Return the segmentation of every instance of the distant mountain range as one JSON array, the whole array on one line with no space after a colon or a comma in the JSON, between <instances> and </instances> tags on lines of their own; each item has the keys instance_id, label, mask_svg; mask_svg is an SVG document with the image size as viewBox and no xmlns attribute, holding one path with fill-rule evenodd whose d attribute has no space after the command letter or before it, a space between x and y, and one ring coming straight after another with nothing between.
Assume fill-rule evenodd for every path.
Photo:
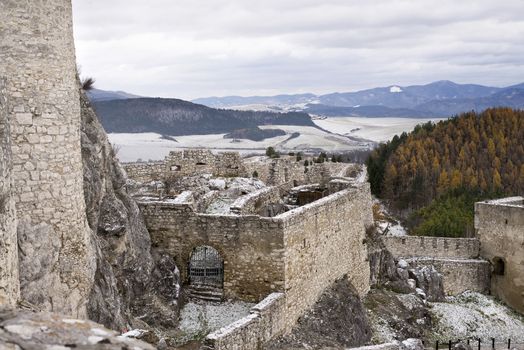
<instances>
[{"instance_id":1,"label":"distant mountain range","mask_svg":"<svg viewBox=\"0 0 524 350\"><path fill-rule=\"evenodd\" d=\"M99 115L103 125L108 132L126 133L153 132L170 136L225 133L226 137L259 140L281 134L283 130L265 131L257 127L264 125L291 125L316 127L309 114L320 116L395 117L423 118L446 117L472 110L481 111L491 107L507 106L516 109L524 109L524 83L504 88L491 87L471 84L457 84L450 81L438 81L427 85L401 86L391 86L352 92L321 95L307 94L244 97L236 96L201 98L190 102L177 99L157 98L146 98L120 91L107 91L95 89L88 92L90 98Z\"/></svg>"},{"instance_id":2,"label":"distant mountain range","mask_svg":"<svg viewBox=\"0 0 524 350\"><path fill-rule=\"evenodd\" d=\"M134 133L153 132L170 136L230 133L226 137L233 138L237 135L246 135L248 139L259 140L274 135L270 132L262 130L257 126L266 125L295 125L316 127L308 114L301 112L288 112L284 113L251 111L243 111L216 109L177 99L155 98L132 98L128 99L118 99L107 101L92 101L102 124L107 132L124 133Z\"/></svg>"},{"instance_id":3,"label":"distant mountain range","mask_svg":"<svg viewBox=\"0 0 524 350\"><path fill-rule=\"evenodd\" d=\"M263 106L265 110L304 111L309 113L330 116L392 117L447 117L462 112L473 110L480 111L490 107L504 106L516 108L524 108L524 83L504 88L491 87L472 84L457 84L453 82L444 80L431 83L426 85L400 86L395 85L364 90L355 92L335 93L320 95L308 94L242 97L236 96L200 98L192 102L218 108L230 108L247 109L250 105L259 108Z\"/></svg>"},{"instance_id":4,"label":"distant mountain range","mask_svg":"<svg viewBox=\"0 0 524 350\"><path fill-rule=\"evenodd\" d=\"M140 96L121 91L108 91L97 89L92 89L87 92L88 97L92 102L101 101L115 100L126 99L138 98L142 96Z\"/></svg>"}]
</instances>

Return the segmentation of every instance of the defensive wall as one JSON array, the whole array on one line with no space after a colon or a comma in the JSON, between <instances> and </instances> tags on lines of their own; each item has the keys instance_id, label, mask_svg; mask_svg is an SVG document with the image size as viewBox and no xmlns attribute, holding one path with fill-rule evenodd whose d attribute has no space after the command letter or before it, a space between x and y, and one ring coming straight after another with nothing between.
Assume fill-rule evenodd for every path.
<instances>
[{"instance_id":1,"label":"defensive wall","mask_svg":"<svg viewBox=\"0 0 524 350\"><path fill-rule=\"evenodd\" d=\"M67 0L35 1L0 1L0 36L2 40L0 55L0 77L6 78L2 104L7 107L10 138L9 142L12 155L12 197L15 203L18 221L19 264L21 285L21 297L47 310L61 312L83 318L87 316L86 305L94 278L95 264L85 212L83 189L83 176L80 141L80 104L73 39L71 2Z\"/></svg>"},{"instance_id":2,"label":"defensive wall","mask_svg":"<svg viewBox=\"0 0 524 350\"><path fill-rule=\"evenodd\" d=\"M225 215L198 213L195 209L197 205L185 194L185 201L145 201L139 203L155 247L165 251L174 257L181 271L182 280L187 281L188 273L187 269L190 256L195 247L204 245L214 247L224 259L224 297L258 302L270 293L282 291L285 295L285 329L290 330L298 318L315 303L327 286L346 274L362 297L369 291L369 267L365 242L365 231L372 219L369 184L365 183L350 187L313 202L273 217L265 217L250 214L244 215L229 214Z\"/></svg>"},{"instance_id":3,"label":"defensive wall","mask_svg":"<svg viewBox=\"0 0 524 350\"><path fill-rule=\"evenodd\" d=\"M480 242L480 255L490 261L493 267L493 272L491 276L491 293L495 295L520 312L524 314L524 197L512 197L502 199L475 203L475 224L476 234Z\"/></svg>"},{"instance_id":4,"label":"defensive wall","mask_svg":"<svg viewBox=\"0 0 524 350\"><path fill-rule=\"evenodd\" d=\"M458 295L468 290L481 293L488 294L490 290L490 280L491 268L489 262L479 259L463 259L441 258L429 258L411 258L406 259L411 267L427 266L432 265L443 276L443 287L445 295Z\"/></svg>"},{"instance_id":5,"label":"defensive wall","mask_svg":"<svg viewBox=\"0 0 524 350\"><path fill-rule=\"evenodd\" d=\"M478 239L472 238L454 238L440 237L418 236L387 236L382 238L386 247L394 256L403 257L422 257L445 258L456 258L471 259L478 258L480 250L480 243Z\"/></svg>"},{"instance_id":6,"label":"defensive wall","mask_svg":"<svg viewBox=\"0 0 524 350\"><path fill-rule=\"evenodd\" d=\"M448 295L456 295L468 290L484 293L489 293L490 277L491 270L489 262L478 258L480 251L480 243L478 239L474 238L458 238L415 236L402 236L398 237L390 236L382 237L382 239L386 247L395 257L404 258L409 262L412 267L428 265L433 265L436 269L443 277L443 282L444 292Z\"/></svg>"}]
</instances>

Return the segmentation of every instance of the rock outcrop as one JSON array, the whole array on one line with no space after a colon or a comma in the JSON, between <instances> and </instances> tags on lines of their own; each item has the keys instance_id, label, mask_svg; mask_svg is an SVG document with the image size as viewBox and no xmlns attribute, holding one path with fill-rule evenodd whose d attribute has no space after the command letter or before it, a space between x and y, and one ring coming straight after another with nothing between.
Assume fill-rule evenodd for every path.
<instances>
[{"instance_id":1,"label":"rock outcrop","mask_svg":"<svg viewBox=\"0 0 524 350\"><path fill-rule=\"evenodd\" d=\"M126 175L115 157L115 153L85 94L80 92L82 121L81 130L82 157L84 168L84 190L87 216L90 227L93 231L96 250L96 272L94 285L89 299L88 308L89 318L114 329L144 327L143 321L152 326L167 326L172 327L176 326L178 312L177 301L179 288L178 271L172 258L168 256L157 256L156 264L152 254L150 238L137 205L126 191Z\"/></svg>"},{"instance_id":2,"label":"rock outcrop","mask_svg":"<svg viewBox=\"0 0 524 350\"><path fill-rule=\"evenodd\" d=\"M290 334L279 337L265 345L263 349L302 349L347 348L365 345L370 341L372 333L365 309L355 289L345 277L336 282L324 292L313 308L299 319L296 326Z\"/></svg>"},{"instance_id":3,"label":"rock outcrop","mask_svg":"<svg viewBox=\"0 0 524 350\"><path fill-rule=\"evenodd\" d=\"M115 332L91 321L68 318L57 314L45 312L36 313L29 311L0 310L0 350L15 350L19 349L30 350L73 349L110 350L132 349L139 350L154 350L154 347L141 341L120 336Z\"/></svg>"}]
</instances>

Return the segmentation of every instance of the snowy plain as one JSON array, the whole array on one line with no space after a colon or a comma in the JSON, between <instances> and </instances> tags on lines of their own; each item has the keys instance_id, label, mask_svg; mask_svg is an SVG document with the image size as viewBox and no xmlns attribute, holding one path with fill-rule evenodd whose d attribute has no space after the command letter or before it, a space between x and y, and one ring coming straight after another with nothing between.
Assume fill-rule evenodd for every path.
<instances>
[{"instance_id":1,"label":"snowy plain","mask_svg":"<svg viewBox=\"0 0 524 350\"><path fill-rule=\"evenodd\" d=\"M417 125L430 121L435 122L447 119L437 118L432 119L424 118L377 118L355 117L327 117L320 119L313 119L314 123L320 127L331 132L343 135L357 137L378 142L382 142L390 140L393 136L398 135L405 131L409 132Z\"/></svg>"},{"instance_id":2,"label":"snowy plain","mask_svg":"<svg viewBox=\"0 0 524 350\"><path fill-rule=\"evenodd\" d=\"M324 151L329 152L345 152L355 150L370 149L375 143L390 140L394 135L410 131L418 124L430 121L438 121L443 119L387 118L338 117L312 118L318 128L307 126L275 125L260 126L263 129L282 129L287 134L259 141L255 141L244 139L226 139L223 134L177 136L169 140L156 133L109 133L109 139L117 151L117 156L122 162L157 160L162 160L170 151L191 148L207 148L218 152L223 151L237 151L244 155L251 154L263 154L266 148L270 146L285 152L293 151L312 152ZM295 137L290 137L296 133L300 134Z\"/></svg>"}]
</instances>

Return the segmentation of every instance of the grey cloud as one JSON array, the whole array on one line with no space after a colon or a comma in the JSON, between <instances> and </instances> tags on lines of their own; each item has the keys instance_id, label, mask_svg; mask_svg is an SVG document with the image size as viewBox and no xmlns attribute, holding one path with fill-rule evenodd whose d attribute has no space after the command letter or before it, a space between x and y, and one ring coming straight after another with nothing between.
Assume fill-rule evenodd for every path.
<instances>
[{"instance_id":1,"label":"grey cloud","mask_svg":"<svg viewBox=\"0 0 524 350\"><path fill-rule=\"evenodd\" d=\"M96 77L99 88L118 89L145 95L190 98L212 95L311 92L320 93L399 84L425 83L439 79L449 79L461 82L506 85L524 81L522 38L524 34L524 3L520 0L497 1L493 0L380 0L365 1L343 0L179 0L73 0L78 61L84 74Z\"/></svg>"}]
</instances>

